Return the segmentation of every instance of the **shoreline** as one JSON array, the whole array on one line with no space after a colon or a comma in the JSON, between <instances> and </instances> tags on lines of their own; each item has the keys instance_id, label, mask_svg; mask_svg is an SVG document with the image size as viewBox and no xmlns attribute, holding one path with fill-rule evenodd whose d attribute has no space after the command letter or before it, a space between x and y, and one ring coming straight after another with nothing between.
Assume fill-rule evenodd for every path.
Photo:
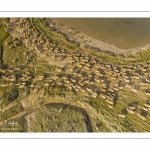
<instances>
[{"instance_id":1,"label":"shoreline","mask_svg":"<svg viewBox=\"0 0 150 150\"><path fill-rule=\"evenodd\" d=\"M48 19L48 23L49 27L55 30L59 33L65 36L66 39L70 42L76 43L78 45L83 48L91 48L96 50L100 52L106 52L110 53L114 55L134 55L135 53L144 51L150 49L150 44L148 44L141 46L133 48L128 48L126 49L120 48L114 45L106 43L102 41L98 40L83 33L81 33L77 31L74 29L70 28L67 26L58 22L54 19Z\"/></svg>"}]
</instances>

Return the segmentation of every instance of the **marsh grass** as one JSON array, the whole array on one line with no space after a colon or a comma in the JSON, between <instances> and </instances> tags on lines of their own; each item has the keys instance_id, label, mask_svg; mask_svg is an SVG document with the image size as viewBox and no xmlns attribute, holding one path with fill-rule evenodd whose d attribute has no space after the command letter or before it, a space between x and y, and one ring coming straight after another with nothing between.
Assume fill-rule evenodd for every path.
<instances>
[{"instance_id":1,"label":"marsh grass","mask_svg":"<svg viewBox=\"0 0 150 150\"><path fill-rule=\"evenodd\" d=\"M127 65L133 63L146 63L150 61L150 50L145 50L141 52L137 52L136 54L129 54L124 56L118 55L113 55L108 53L102 52L98 52L95 50L93 50L89 48L85 50L87 50L93 55L99 58L103 61L111 63L118 65ZM77 45L67 41L67 39L61 34L54 31L45 25L40 19L36 18L32 20L32 21L37 29L41 34L45 35L49 38L58 43L59 43L58 46L63 45L63 47L71 52L73 52L77 47ZM82 50L83 52L85 48L81 48Z\"/></svg>"},{"instance_id":2,"label":"marsh grass","mask_svg":"<svg viewBox=\"0 0 150 150\"><path fill-rule=\"evenodd\" d=\"M85 121L84 117L80 111L73 109L70 108L64 105L59 105L53 106L49 104L50 105L43 106L34 112L34 119L30 121L31 126L30 130L34 132L87 132L86 128Z\"/></svg>"},{"instance_id":3,"label":"marsh grass","mask_svg":"<svg viewBox=\"0 0 150 150\"><path fill-rule=\"evenodd\" d=\"M47 26L46 25L46 24L42 22L39 18L35 18L31 20L30 20L34 25L39 32L44 36L46 35L52 42L56 42L60 48L61 47L63 49L67 49L65 50L72 52L76 47L77 49L77 45L67 41L65 37L61 34L60 34L55 31L51 29Z\"/></svg>"},{"instance_id":4,"label":"marsh grass","mask_svg":"<svg viewBox=\"0 0 150 150\"><path fill-rule=\"evenodd\" d=\"M146 118L148 118L143 122L137 115L138 112L140 114L145 101L137 96L137 95L127 91L123 90L122 90L118 96L117 102L113 109L114 110L109 109L106 102L101 98L94 99L88 102L98 111L98 112L102 114L107 121L109 126L113 128L119 132L139 132L150 131L149 122L150 124L150 118L149 113ZM126 114L124 110L126 117L125 119L118 117L118 113L119 114L123 113L123 108L125 111L127 107L133 102L137 102L137 108L134 114L127 113Z\"/></svg>"},{"instance_id":5,"label":"marsh grass","mask_svg":"<svg viewBox=\"0 0 150 150\"><path fill-rule=\"evenodd\" d=\"M19 104L14 105L16 106L10 107L11 108L5 111L0 114L0 121L2 121L8 119L13 116L21 112L22 110L22 106Z\"/></svg>"},{"instance_id":6,"label":"marsh grass","mask_svg":"<svg viewBox=\"0 0 150 150\"><path fill-rule=\"evenodd\" d=\"M0 46L4 45L3 44L4 39L5 40L8 35L8 34L5 30L3 24L1 23L1 19L0 21Z\"/></svg>"},{"instance_id":7,"label":"marsh grass","mask_svg":"<svg viewBox=\"0 0 150 150\"><path fill-rule=\"evenodd\" d=\"M150 131L150 118L149 111L144 122L134 114L132 115L126 112L128 105L136 100L138 103L138 107L135 112L140 114L142 112L142 108L145 102L146 98L142 99L141 96L136 95L132 92L125 90L120 90L117 101L113 109L109 108L105 100L99 97L95 99L93 98L82 97L83 95L78 94L62 86L55 85L42 88L43 84L44 80L36 82L37 88L41 88L45 91L40 95L39 90L36 94L41 96L40 98L35 100L39 101L41 97L48 97L55 98L55 97L64 98L68 103L72 102L76 103L85 101L98 111L97 112L103 116L105 120L108 124L104 123L103 120L91 118L91 124L97 125L93 127L93 132L110 132L110 126L114 131L121 132L139 132ZM30 112L34 113L34 119L30 122L33 126L29 129L34 132L87 132L86 126L85 119L81 111L60 105L55 106L49 105L45 105L47 106L42 106L37 110L34 111L33 108L30 108ZM12 38L4 31L4 27L0 24L0 29L1 35L0 44L3 44L4 51L3 56L4 63L9 66L14 67L22 65L25 66L20 72L24 73L28 72L33 74L42 75L46 72L52 75L54 74L57 75L55 71L56 66L49 65L46 61L41 59L37 59L38 55L31 53L32 57L30 62L27 61L26 55L28 51L24 44L18 47L9 47L5 42L14 42ZM117 65L128 65L134 63L146 63L150 61L150 50L143 51L139 53L132 55L124 56L115 56L108 53L101 52L97 52L91 49L88 49L88 54L89 53L100 59L100 61L110 63ZM77 47L77 45L67 41L64 36L51 29L44 24L40 19L36 18L30 20L34 25L38 32L43 36L47 36L52 42L56 42L58 47L65 49L70 52L74 52ZM23 110L19 103L22 99L26 98L28 99L30 94L33 94L29 87L25 87L22 89L18 89L16 86L12 85L11 86L0 88L0 96L14 89L18 90L19 95L16 100L17 104L9 109L5 111L0 114L0 121L6 120L11 117L18 114ZM18 124L18 130L14 130L19 132L26 131L25 123L23 118L17 118ZM7 96L1 100L0 105L5 108L10 102ZM118 117L118 113L125 113L126 117L125 119ZM3 79L0 77L0 84L4 83ZM87 50L83 48L82 51ZM9 129L5 131L11 131ZM22 54L25 53L25 55Z\"/></svg>"},{"instance_id":8,"label":"marsh grass","mask_svg":"<svg viewBox=\"0 0 150 150\"><path fill-rule=\"evenodd\" d=\"M90 49L89 51L90 51L92 55L97 57L101 59L101 60L105 62L110 63L117 65L129 65L133 63L135 64L138 63L144 64L149 62L150 60L150 52L149 48L148 50L141 51L143 52L137 52L136 54L132 54L131 56L131 54L124 56L114 55L108 54L110 53L101 52L97 52Z\"/></svg>"}]
</instances>

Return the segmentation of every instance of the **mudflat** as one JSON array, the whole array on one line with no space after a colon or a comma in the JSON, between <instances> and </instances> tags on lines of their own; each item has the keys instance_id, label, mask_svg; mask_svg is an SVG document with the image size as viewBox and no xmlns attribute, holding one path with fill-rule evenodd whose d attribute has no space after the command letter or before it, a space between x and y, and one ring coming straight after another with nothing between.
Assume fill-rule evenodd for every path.
<instances>
[{"instance_id":1,"label":"mudflat","mask_svg":"<svg viewBox=\"0 0 150 150\"><path fill-rule=\"evenodd\" d=\"M96 39L104 42L110 44L114 45L117 47L125 49L129 48L133 48L145 45L150 43L150 27L149 29L150 23L150 18L56 18L54 19L63 25L64 24L69 27L75 29L75 30L81 32L79 33L84 33Z\"/></svg>"}]
</instances>

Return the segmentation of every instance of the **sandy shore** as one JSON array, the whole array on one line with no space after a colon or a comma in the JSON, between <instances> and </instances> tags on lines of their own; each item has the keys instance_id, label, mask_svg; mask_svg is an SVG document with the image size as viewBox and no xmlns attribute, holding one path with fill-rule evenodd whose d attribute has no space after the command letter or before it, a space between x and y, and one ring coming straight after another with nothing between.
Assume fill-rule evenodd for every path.
<instances>
[{"instance_id":1,"label":"sandy shore","mask_svg":"<svg viewBox=\"0 0 150 150\"><path fill-rule=\"evenodd\" d=\"M108 44L87 35L83 33L79 33L79 32L71 28L70 28L63 24L59 23L55 20L54 19L50 19L49 21L49 25L50 27L55 29L58 32L62 34L70 41L77 43L80 47L84 47L86 48L91 47L99 51L107 52L112 53L118 55L122 55L135 54L136 52L140 52L145 50L150 49L150 44L149 44L134 48L124 49L117 47L114 45Z\"/></svg>"}]
</instances>

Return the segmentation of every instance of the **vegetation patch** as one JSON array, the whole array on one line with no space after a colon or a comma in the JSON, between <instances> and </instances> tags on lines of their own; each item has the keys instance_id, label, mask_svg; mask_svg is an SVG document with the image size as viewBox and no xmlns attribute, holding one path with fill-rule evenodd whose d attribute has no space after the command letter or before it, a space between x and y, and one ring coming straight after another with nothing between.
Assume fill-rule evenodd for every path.
<instances>
[{"instance_id":1,"label":"vegetation patch","mask_svg":"<svg viewBox=\"0 0 150 150\"><path fill-rule=\"evenodd\" d=\"M43 106L37 110L33 113L26 116L26 120L31 120L27 123L29 127L29 132L87 132L86 124L85 123L85 119L82 113L83 112L77 111L79 110L72 109L67 106L60 104L55 104L55 106L54 106L50 104L49 105Z\"/></svg>"}]
</instances>

